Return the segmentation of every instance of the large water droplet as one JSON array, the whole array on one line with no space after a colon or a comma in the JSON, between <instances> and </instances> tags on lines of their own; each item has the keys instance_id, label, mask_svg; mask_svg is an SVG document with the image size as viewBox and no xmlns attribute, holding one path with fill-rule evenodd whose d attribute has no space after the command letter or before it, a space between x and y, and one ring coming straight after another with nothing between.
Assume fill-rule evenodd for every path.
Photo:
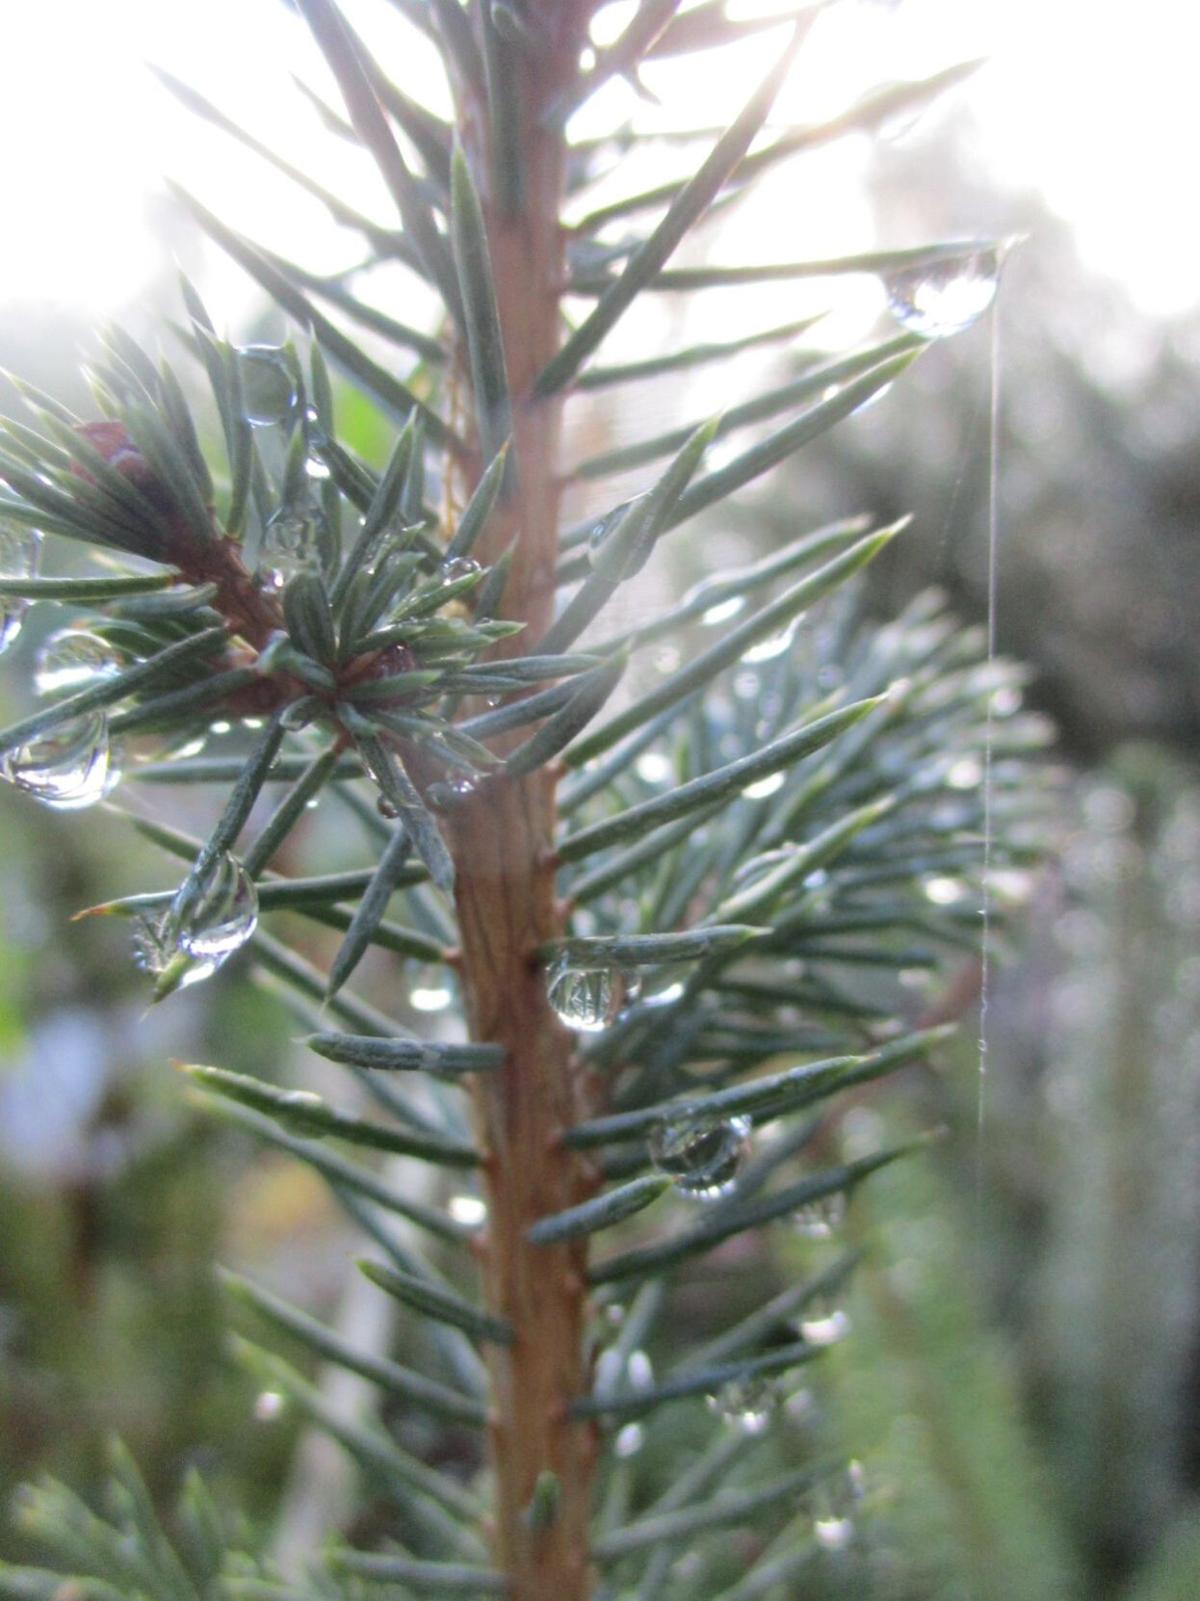
<instances>
[{"instance_id":1,"label":"large water droplet","mask_svg":"<svg viewBox=\"0 0 1200 1601\"><path fill-rule=\"evenodd\" d=\"M113 758L106 717L101 711L69 719L48 733L8 753L3 759L3 777L56 811L82 809L97 803L114 788L121 774Z\"/></svg>"},{"instance_id":2,"label":"large water droplet","mask_svg":"<svg viewBox=\"0 0 1200 1601\"><path fill-rule=\"evenodd\" d=\"M307 496L279 507L266 523L259 554L259 573L276 588L280 588L299 573L316 571L319 566L319 553L317 537L319 510Z\"/></svg>"},{"instance_id":3,"label":"large water droplet","mask_svg":"<svg viewBox=\"0 0 1200 1601\"><path fill-rule=\"evenodd\" d=\"M777 1381L769 1375L758 1374L729 1382L708 1398L709 1409L717 1413L727 1422L752 1435L762 1434L769 1427L771 1419L780 1402L781 1396Z\"/></svg>"},{"instance_id":4,"label":"large water droplet","mask_svg":"<svg viewBox=\"0 0 1200 1601\"><path fill-rule=\"evenodd\" d=\"M944 338L961 332L977 321L991 305L997 289L1001 252L994 246L986 246L886 274L884 280L891 312L902 327L926 339Z\"/></svg>"},{"instance_id":5,"label":"large water droplet","mask_svg":"<svg viewBox=\"0 0 1200 1601\"><path fill-rule=\"evenodd\" d=\"M574 1031L588 1033L599 1032L614 1018L619 1005L622 986L617 971L610 966L588 967L561 960L550 972L547 979L547 996L549 1003L561 1022Z\"/></svg>"},{"instance_id":6,"label":"large water droplet","mask_svg":"<svg viewBox=\"0 0 1200 1601\"><path fill-rule=\"evenodd\" d=\"M244 415L252 427L260 428L286 423L292 415L299 399L296 384L281 347L263 345L250 345L238 351Z\"/></svg>"},{"instance_id":7,"label":"large water droplet","mask_svg":"<svg viewBox=\"0 0 1200 1601\"><path fill-rule=\"evenodd\" d=\"M34 673L34 688L39 695L50 696L74 693L114 676L125 666L120 652L106 639L83 628L66 628L49 636L38 653Z\"/></svg>"},{"instance_id":8,"label":"large water droplet","mask_svg":"<svg viewBox=\"0 0 1200 1601\"><path fill-rule=\"evenodd\" d=\"M683 1109L678 1115L666 1119L655 1127L650 1139L650 1155L656 1167L674 1180L677 1190L688 1198L705 1201L716 1200L730 1193L735 1186L738 1169L747 1146L752 1121L747 1117L714 1118Z\"/></svg>"},{"instance_id":9,"label":"large water droplet","mask_svg":"<svg viewBox=\"0 0 1200 1601\"><path fill-rule=\"evenodd\" d=\"M142 968L158 980L172 974L171 988L182 988L206 979L250 940L258 923L258 891L242 863L229 853L219 855L182 904L173 903L159 919L141 918L134 932L134 957Z\"/></svg>"},{"instance_id":10,"label":"large water droplet","mask_svg":"<svg viewBox=\"0 0 1200 1601\"><path fill-rule=\"evenodd\" d=\"M212 962L214 970L250 940L258 922L258 894L254 882L240 861L227 852L218 856L200 884L179 923L178 944L185 953L200 960Z\"/></svg>"},{"instance_id":11,"label":"large water droplet","mask_svg":"<svg viewBox=\"0 0 1200 1601\"><path fill-rule=\"evenodd\" d=\"M798 1233L807 1238L824 1241L831 1239L844 1220L846 1213L846 1197L844 1192L836 1191L831 1194L817 1198L799 1207L794 1215L794 1222Z\"/></svg>"},{"instance_id":12,"label":"large water droplet","mask_svg":"<svg viewBox=\"0 0 1200 1601\"><path fill-rule=\"evenodd\" d=\"M17 580L33 577L39 568L43 537L40 531L23 527L11 522L0 520L0 577ZM18 597L0 597L0 654L8 649L19 635L23 621L29 610L30 602Z\"/></svg>"}]
</instances>

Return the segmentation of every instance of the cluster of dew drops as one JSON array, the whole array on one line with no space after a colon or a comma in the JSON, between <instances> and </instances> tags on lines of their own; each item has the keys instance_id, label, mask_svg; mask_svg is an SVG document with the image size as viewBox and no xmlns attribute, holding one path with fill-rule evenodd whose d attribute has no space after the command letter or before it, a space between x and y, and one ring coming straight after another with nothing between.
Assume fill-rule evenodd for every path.
<instances>
[{"instance_id":1,"label":"cluster of dew drops","mask_svg":"<svg viewBox=\"0 0 1200 1601\"><path fill-rule=\"evenodd\" d=\"M928 340L950 337L974 325L993 304L1006 246L984 243L892 270L883 277L891 315L908 331ZM752 1120L744 1116L717 1116L682 1105L677 1114L662 1119L651 1131L648 1150L656 1168L671 1179L678 1195L694 1201L715 1202L732 1195L751 1142ZM563 959L547 972L547 998L560 1021L577 1033L601 1032L637 993L618 968L576 964ZM750 1433L765 1430L782 1397L777 1382L769 1376L753 1376L722 1387L710 1400L713 1410ZM834 1241L847 1209L844 1191L815 1196L798 1208L793 1218L796 1233L810 1241ZM828 1300L817 1296L797 1319L796 1332L810 1345L829 1345L844 1337L850 1326L846 1313ZM849 1541L853 1526L845 1506L828 1506L814 1524L818 1542L833 1550ZM746 660L765 660L787 648L790 640L785 636L767 642ZM640 1446L640 1426L630 1425L618 1441L618 1454L630 1454ZM739 608L736 600L716 606L702 618L707 625L723 621ZM861 1495L861 1470L852 1463L845 1502ZM670 1004L683 993L680 985L643 1001L643 1005ZM608 531L603 522L592 533L598 544ZM778 787L773 774L768 794Z\"/></svg>"},{"instance_id":2,"label":"cluster of dew drops","mask_svg":"<svg viewBox=\"0 0 1200 1601\"><path fill-rule=\"evenodd\" d=\"M739 1173L751 1149L752 1119L743 1115L715 1115L685 1103L652 1126L647 1144L654 1168L671 1180L675 1193L687 1201L705 1203L719 1202L735 1194ZM601 1032L631 1004L660 1009L672 1005L685 994L678 982L643 999L637 982L615 965L588 965L563 958L548 969L546 980L548 1001L560 1021L577 1034L593 1035ZM765 1428L782 1395L771 1377L746 1379L724 1387L710 1399L714 1410L751 1433ZM846 1196L841 1190L815 1197L798 1207L792 1219L797 1234L809 1241L834 1242L846 1211ZM810 1345L832 1345L850 1331L847 1315L830 1301L816 1296L797 1321L796 1333Z\"/></svg>"},{"instance_id":3,"label":"cluster of dew drops","mask_svg":"<svg viewBox=\"0 0 1200 1601\"><path fill-rule=\"evenodd\" d=\"M257 555L257 573L263 585L279 589L294 575L317 566L320 509L314 489L329 475L315 412L302 406L299 385L282 347L250 344L239 352L244 417L254 430L290 429L298 419L305 432L306 452L302 485L289 491L264 527ZM103 800L121 780L121 753L110 737L106 713L99 709L66 721L3 756L0 776L55 810L79 810ZM982 244L891 271L883 278L892 315L905 329L929 340L953 336L977 322L993 302L1006 245ZM77 692L121 670L122 658L105 639L79 626L52 633L40 650L34 677L36 693L47 698ZM613 974L593 969L563 969L551 975L551 1001L564 1023L583 1032L606 1026L619 987ZM43 542L40 530L0 520L0 578L18 581L37 575ZM222 935L219 952L195 958L194 976L203 978L251 936L257 916L253 884L247 877L233 900L252 911L232 920L240 938ZM683 1176L677 1175L683 1193L724 1193L726 1166L735 1174L746 1133L731 1119L722 1142L734 1155L716 1162L713 1177L688 1188ZM0 597L0 654L18 637L30 603L19 597ZM162 972L165 922L141 942L141 958L152 971ZM206 892L193 899L195 908L223 907L225 896ZM698 1139L697 1168L705 1170L711 1139ZM679 1165L678 1154L668 1151L663 1160Z\"/></svg>"},{"instance_id":4,"label":"cluster of dew drops","mask_svg":"<svg viewBox=\"0 0 1200 1601\"><path fill-rule=\"evenodd\" d=\"M135 930L135 956L156 979L173 971L178 988L208 977L250 939L258 923L258 897L253 881L237 858L223 852L201 869L159 917L141 916ZM74 811L91 807L109 796L121 781L123 752L109 730L107 712L98 708L67 720L11 750L0 759L0 776L54 811ZM264 528L257 555L257 577L264 587L277 589L297 573L316 564L318 507L312 488L330 473L321 456L315 413L304 410L301 420L308 446L302 489L285 497ZM129 662L108 640L84 626L72 625L51 633L37 651L33 674L33 690L44 703L80 693L119 673ZM299 416L300 392L282 348L251 345L238 352L245 420L256 430L290 427ZM38 529L18 524L0 514L0 578L15 582L36 578L42 561L43 535ZM0 654L10 648L20 633L31 603L22 597L0 597ZM193 743L173 754L193 754L197 746ZM224 731L227 724L213 724L213 732Z\"/></svg>"},{"instance_id":5,"label":"cluster of dew drops","mask_svg":"<svg viewBox=\"0 0 1200 1601\"><path fill-rule=\"evenodd\" d=\"M109 738L107 715L99 709L68 720L3 755L0 776L53 809L66 811L87 808L107 796L121 779L120 751ZM66 627L51 634L39 648L32 681L38 697L47 701L84 690L119 672L124 664L120 653L99 635L80 627ZM22 527L0 515L0 576L15 583L38 576L43 540L40 530ZM0 604L0 652L9 649L19 635L31 603L24 598L6 597Z\"/></svg>"}]
</instances>

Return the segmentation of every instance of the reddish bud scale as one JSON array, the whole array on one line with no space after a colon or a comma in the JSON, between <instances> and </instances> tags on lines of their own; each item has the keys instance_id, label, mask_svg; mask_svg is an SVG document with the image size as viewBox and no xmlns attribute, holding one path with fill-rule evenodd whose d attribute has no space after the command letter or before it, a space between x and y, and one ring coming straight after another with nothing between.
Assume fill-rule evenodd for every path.
<instances>
[{"instance_id":1,"label":"reddish bud scale","mask_svg":"<svg viewBox=\"0 0 1200 1601\"><path fill-rule=\"evenodd\" d=\"M156 474L122 423L113 419L79 425L77 431L112 468L131 483L157 509L165 513L175 510L175 504L168 488ZM72 462L70 471L75 476L94 485L96 478L81 464Z\"/></svg>"}]
</instances>

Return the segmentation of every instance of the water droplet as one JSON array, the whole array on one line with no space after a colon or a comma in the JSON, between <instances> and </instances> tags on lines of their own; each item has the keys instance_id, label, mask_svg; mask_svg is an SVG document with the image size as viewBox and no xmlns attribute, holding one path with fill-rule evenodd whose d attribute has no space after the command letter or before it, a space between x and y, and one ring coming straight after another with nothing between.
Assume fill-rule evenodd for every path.
<instances>
[{"instance_id":1,"label":"water droplet","mask_svg":"<svg viewBox=\"0 0 1200 1601\"><path fill-rule=\"evenodd\" d=\"M656 1167L674 1180L678 1191L689 1198L705 1201L716 1200L730 1193L735 1186L738 1169L747 1146L752 1121L745 1117L717 1119L683 1109L678 1115L666 1119L655 1128L650 1139L650 1155Z\"/></svg>"},{"instance_id":2,"label":"water droplet","mask_svg":"<svg viewBox=\"0 0 1200 1601\"><path fill-rule=\"evenodd\" d=\"M43 537L40 531L0 520L0 576L7 579L18 580L35 576L40 564ZM30 601L18 597L0 597L0 654L8 649L19 635L21 627L30 607Z\"/></svg>"},{"instance_id":3,"label":"water droplet","mask_svg":"<svg viewBox=\"0 0 1200 1601\"><path fill-rule=\"evenodd\" d=\"M318 1116L327 1110L327 1104L322 1096L310 1090L294 1089L279 1096L275 1103L275 1115L283 1127L301 1138L312 1139L324 1138L328 1131Z\"/></svg>"},{"instance_id":4,"label":"water droplet","mask_svg":"<svg viewBox=\"0 0 1200 1601\"><path fill-rule=\"evenodd\" d=\"M95 712L71 718L43 736L8 753L3 760L3 776L17 787L31 794L54 810L81 810L96 803L113 790L120 777L119 765L114 761L105 713Z\"/></svg>"},{"instance_id":5,"label":"water droplet","mask_svg":"<svg viewBox=\"0 0 1200 1601\"><path fill-rule=\"evenodd\" d=\"M641 1450L645 1440L645 1432L641 1424L633 1422L622 1427L614 1437L613 1446L614 1454L618 1459L625 1460L634 1456Z\"/></svg>"},{"instance_id":6,"label":"water droplet","mask_svg":"<svg viewBox=\"0 0 1200 1601\"><path fill-rule=\"evenodd\" d=\"M173 974L172 988L183 988L208 978L249 941L258 923L258 896L256 887L241 862L227 852L218 855L198 883L191 886L185 898L176 900L159 919L140 918L134 934L134 953L138 965L158 980Z\"/></svg>"},{"instance_id":7,"label":"water droplet","mask_svg":"<svg viewBox=\"0 0 1200 1601\"><path fill-rule=\"evenodd\" d=\"M262 345L250 345L238 351L244 415L252 427L259 428L286 423L294 413L298 399L296 383L281 347Z\"/></svg>"},{"instance_id":8,"label":"water droplet","mask_svg":"<svg viewBox=\"0 0 1200 1601\"><path fill-rule=\"evenodd\" d=\"M264 530L259 555L259 572L274 588L280 588L299 573L315 571L319 565L319 554L317 542L318 508L308 498L281 505L268 521Z\"/></svg>"},{"instance_id":9,"label":"water droplet","mask_svg":"<svg viewBox=\"0 0 1200 1601\"><path fill-rule=\"evenodd\" d=\"M465 776L457 776L451 779L438 781L430 785L426 793L426 799L429 805L436 810L443 812L463 803L476 793L477 782Z\"/></svg>"},{"instance_id":10,"label":"water droplet","mask_svg":"<svg viewBox=\"0 0 1200 1601\"><path fill-rule=\"evenodd\" d=\"M1003 718L1011 716L1020 709L1023 702L1022 690L1014 686L1004 685L993 691L991 698L991 710L994 717Z\"/></svg>"},{"instance_id":11,"label":"water droplet","mask_svg":"<svg viewBox=\"0 0 1200 1601\"><path fill-rule=\"evenodd\" d=\"M424 1012L441 1012L450 1005L453 998L452 991L442 968L428 963L417 970L409 991L409 1003L414 1009Z\"/></svg>"},{"instance_id":12,"label":"water droplet","mask_svg":"<svg viewBox=\"0 0 1200 1601\"><path fill-rule=\"evenodd\" d=\"M588 538L588 558L594 565L600 552L634 503L645 496L639 495L626 500L610 510L590 528ZM653 549L653 544L647 546L633 558L634 564L625 569L625 577L631 577L644 565Z\"/></svg>"},{"instance_id":13,"label":"water droplet","mask_svg":"<svg viewBox=\"0 0 1200 1601\"><path fill-rule=\"evenodd\" d=\"M656 785L666 782L672 775L673 770L670 758L661 752L648 751L641 754L635 761L635 772L646 783Z\"/></svg>"},{"instance_id":14,"label":"water droplet","mask_svg":"<svg viewBox=\"0 0 1200 1601\"><path fill-rule=\"evenodd\" d=\"M632 1389L642 1391L654 1388L654 1369L651 1359L644 1349L635 1349L629 1355L626 1371L629 1384Z\"/></svg>"},{"instance_id":15,"label":"water droplet","mask_svg":"<svg viewBox=\"0 0 1200 1601\"><path fill-rule=\"evenodd\" d=\"M222 736L231 732L232 724L227 720L222 719L211 722L209 729L209 733L215 736Z\"/></svg>"},{"instance_id":16,"label":"water droplet","mask_svg":"<svg viewBox=\"0 0 1200 1601\"><path fill-rule=\"evenodd\" d=\"M277 1391L262 1391L256 1398L253 1407L253 1415L256 1422L267 1423L276 1420L283 1412L286 1404L284 1395Z\"/></svg>"},{"instance_id":17,"label":"water droplet","mask_svg":"<svg viewBox=\"0 0 1200 1601\"><path fill-rule=\"evenodd\" d=\"M487 1204L479 1197L466 1194L459 1194L450 1198L447 1207L448 1213L453 1220L467 1227L478 1228L483 1226L487 1218Z\"/></svg>"},{"instance_id":18,"label":"water droplet","mask_svg":"<svg viewBox=\"0 0 1200 1601\"><path fill-rule=\"evenodd\" d=\"M34 687L37 695L48 696L74 693L118 674L124 665L123 657L108 640L83 628L66 628L49 636L38 653L34 673Z\"/></svg>"},{"instance_id":19,"label":"water droplet","mask_svg":"<svg viewBox=\"0 0 1200 1601\"><path fill-rule=\"evenodd\" d=\"M826 1313L818 1313L815 1309L812 1314L801 1318L798 1324L799 1335L810 1345L824 1347L835 1344L849 1334L852 1325L848 1316L843 1309L834 1309Z\"/></svg>"},{"instance_id":20,"label":"water droplet","mask_svg":"<svg viewBox=\"0 0 1200 1601\"><path fill-rule=\"evenodd\" d=\"M813 1525L814 1538L823 1549L830 1551L844 1550L852 1541L854 1534L854 1524L850 1518L831 1516L815 1517Z\"/></svg>"},{"instance_id":21,"label":"water droplet","mask_svg":"<svg viewBox=\"0 0 1200 1601\"><path fill-rule=\"evenodd\" d=\"M212 962L214 969L247 943L256 928L258 919L258 893L253 881L240 861L228 852L219 855L192 895L179 927L178 944L185 953L200 960Z\"/></svg>"},{"instance_id":22,"label":"water droplet","mask_svg":"<svg viewBox=\"0 0 1200 1601\"><path fill-rule=\"evenodd\" d=\"M997 246L987 246L885 274L884 281L891 313L904 328L927 339L947 338L968 328L986 312L996 295L1001 254Z\"/></svg>"},{"instance_id":23,"label":"water droplet","mask_svg":"<svg viewBox=\"0 0 1200 1601\"><path fill-rule=\"evenodd\" d=\"M967 886L962 880L947 876L936 875L924 879L922 887L925 896L933 905L944 906L953 905L964 898L967 893Z\"/></svg>"},{"instance_id":24,"label":"water droplet","mask_svg":"<svg viewBox=\"0 0 1200 1601\"><path fill-rule=\"evenodd\" d=\"M978 787L982 780L983 771L981 762L975 756L967 756L953 762L946 774L946 783L951 788L959 790L967 790Z\"/></svg>"},{"instance_id":25,"label":"water droplet","mask_svg":"<svg viewBox=\"0 0 1200 1601\"><path fill-rule=\"evenodd\" d=\"M743 596L734 596L712 605L702 613L701 620L702 625L708 627L715 626L735 616L744 609L747 599Z\"/></svg>"},{"instance_id":26,"label":"water droplet","mask_svg":"<svg viewBox=\"0 0 1200 1601\"><path fill-rule=\"evenodd\" d=\"M561 960L550 972L547 979L547 996L549 1003L561 1022L574 1031L592 1033L602 1030L615 1015L619 1004L621 985L616 970L609 966L587 967Z\"/></svg>"},{"instance_id":27,"label":"water droplet","mask_svg":"<svg viewBox=\"0 0 1200 1601\"><path fill-rule=\"evenodd\" d=\"M655 1008L668 1006L679 1000L685 994L685 985L680 981L676 981L661 990L645 995L641 1002L644 1007Z\"/></svg>"},{"instance_id":28,"label":"water droplet","mask_svg":"<svg viewBox=\"0 0 1200 1601\"><path fill-rule=\"evenodd\" d=\"M480 573L482 569L479 563L471 558L463 557L453 557L442 562L440 570L440 578L443 583L451 583Z\"/></svg>"},{"instance_id":29,"label":"water droplet","mask_svg":"<svg viewBox=\"0 0 1200 1601\"><path fill-rule=\"evenodd\" d=\"M748 648L740 658L743 663L754 664L774 659L786 652L793 643L798 619L795 619L785 630L760 641Z\"/></svg>"},{"instance_id":30,"label":"water droplet","mask_svg":"<svg viewBox=\"0 0 1200 1601\"><path fill-rule=\"evenodd\" d=\"M329 479L331 475L331 470L328 464L318 455L309 455L305 461L304 468L306 476L312 481L321 482Z\"/></svg>"},{"instance_id":31,"label":"water droplet","mask_svg":"<svg viewBox=\"0 0 1200 1601\"><path fill-rule=\"evenodd\" d=\"M834 1474L820 1485L814 1497L814 1536L824 1548L831 1551L845 1549L855 1537L854 1516L866 1492L866 1479L861 1463L852 1459L842 1471Z\"/></svg>"},{"instance_id":32,"label":"water droplet","mask_svg":"<svg viewBox=\"0 0 1200 1601\"><path fill-rule=\"evenodd\" d=\"M776 772L746 786L741 792L743 797L749 799L757 799L766 798L775 793L784 785L786 775L782 772Z\"/></svg>"},{"instance_id":33,"label":"water droplet","mask_svg":"<svg viewBox=\"0 0 1200 1601\"><path fill-rule=\"evenodd\" d=\"M165 752L167 758L173 760L188 760L202 753L205 747L207 736L207 730L185 738L183 742Z\"/></svg>"},{"instance_id":34,"label":"water droplet","mask_svg":"<svg viewBox=\"0 0 1200 1601\"><path fill-rule=\"evenodd\" d=\"M758 1374L731 1381L708 1398L708 1408L721 1416L724 1421L740 1428L744 1433L755 1435L765 1432L782 1397L777 1383L770 1375Z\"/></svg>"},{"instance_id":35,"label":"water droplet","mask_svg":"<svg viewBox=\"0 0 1200 1601\"><path fill-rule=\"evenodd\" d=\"M806 1238L824 1241L831 1239L845 1218L847 1206L845 1193L840 1190L805 1203L795 1211L794 1220L797 1232Z\"/></svg>"}]
</instances>

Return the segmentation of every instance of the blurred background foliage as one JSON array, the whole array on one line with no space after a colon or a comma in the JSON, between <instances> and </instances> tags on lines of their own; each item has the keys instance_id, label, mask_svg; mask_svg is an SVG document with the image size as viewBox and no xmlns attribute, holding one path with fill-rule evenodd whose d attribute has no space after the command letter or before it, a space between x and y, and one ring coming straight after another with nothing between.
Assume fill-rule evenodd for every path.
<instances>
[{"instance_id":1,"label":"blurred background foliage","mask_svg":"<svg viewBox=\"0 0 1200 1601\"><path fill-rule=\"evenodd\" d=\"M851 1327L822 1377L789 1401L789 1418L862 1461L864 1514L786 1593L924 1601L1038 1601L1064 1597L1188 1601L1200 1592L1200 947L1200 649L1194 614L1200 587L1200 312L1153 319L1080 263L1070 228L1034 196L999 189L979 167L968 104L936 129L878 145L867 178L881 238L1028 234L1006 271L999 315L999 647L1034 667L1027 699L1057 723L1067 772L1059 857L1033 883L1020 948L993 976L982 1125L971 968L954 993L914 996L914 1006L967 1014L959 1064L950 1074L914 1073L867 1096L845 1119L843 1144L945 1122L955 1136L924 1157L887 1171L856 1202L845 1232L870 1250L843 1309ZM145 882L146 855L115 821L97 813L89 826L35 808L0 785L0 1543L5 1558L28 1557L6 1519L14 1486L46 1470L93 1491L109 1431L119 1432L164 1500L193 1463L255 1523L302 1518L309 1481L337 1472L226 1356L212 1264L240 1268L332 1320L358 1315L343 1299L353 1239L308 1172L197 1116L167 1064L171 1055L287 1077L291 1023L273 999L228 974L149 1013L123 928L73 913ZM984 327L929 354L904 388L809 450L675 556L672 587L702 576L712 542L757 555L802 528L854 510L917 520L874 580L869 602L883 618L931 583L947 588L965 619L986 617L991 347ZM79 362L92 343L91 315L51 302L0 307L0 364L84 408ZM173 255L204 284L205 253L181 218L162 208L158 280L115 314L141 338L175 313ZM0 710L16 710L38 640L56 621L35 613L3 667ZM386 450L375 417L347 391L338 398L344 435L370 461ZM724 1534L679 1554L735 1587L740 1554ZM306 845L319 872L339 865L336 820L315 814ZM589 451L618 446L631 431L600 397L588 426ZM795 1238L795 1272L819 1266L829 1243ZM664 388L662 427L704 410ZM275 330L251 308L241 332L251 339ZM662 1471L647 1451L635 1458L643 1484ZM187 829L187 801L169 796L172 824Z\"/></svg>"}]
</instances>

